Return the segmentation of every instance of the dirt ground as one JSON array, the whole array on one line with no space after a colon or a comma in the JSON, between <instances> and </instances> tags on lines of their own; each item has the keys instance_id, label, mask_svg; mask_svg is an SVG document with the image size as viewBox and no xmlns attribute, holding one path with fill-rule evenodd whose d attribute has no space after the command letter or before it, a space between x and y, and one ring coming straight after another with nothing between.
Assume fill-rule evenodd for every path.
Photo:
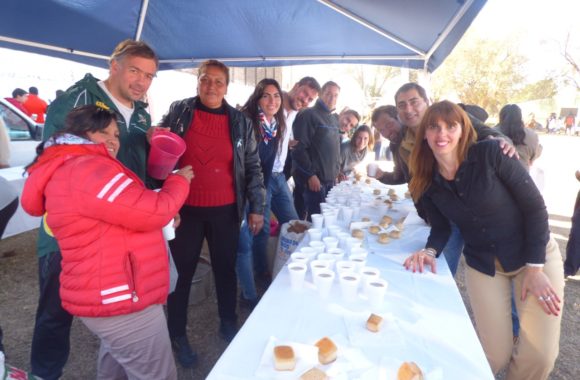
<instances>
[{"instance_id":1,"label":"dirt ground","mask_svg":"<svg viewBox=\"0 0 580 380\"><path fill-rule=\"evenodd\" d=\"M38 295L37 282L37 264L35 252L36 230L0 241L0 315L0 324L4 331L7 363L23 369L29 369L30 344ZM228 344L218 337L217 305L213 294L204 301L197 305L189 307L189 318L188 335L192 344L199 354L200 362L197 368L192 370L183 369L178 365L179 379L204 379ZM569 280L566 285L559 358L550 379L555 380L567 380L580 379L580 281ZM94 379L96 371L96 356L98 349L98 342L79 320L74 321L71 337L71 354L62 379ZM463 262L458 271L457 282L464 300L467 301L463 277ZM552 232L559 236L568 237L569 230L553 227ZM565 252L565 239L558 239L561 251ZM248 312L240 309L241 322L247 318ZM552 215L550 219L559 217Z\"/></svg>"}]
</instances>

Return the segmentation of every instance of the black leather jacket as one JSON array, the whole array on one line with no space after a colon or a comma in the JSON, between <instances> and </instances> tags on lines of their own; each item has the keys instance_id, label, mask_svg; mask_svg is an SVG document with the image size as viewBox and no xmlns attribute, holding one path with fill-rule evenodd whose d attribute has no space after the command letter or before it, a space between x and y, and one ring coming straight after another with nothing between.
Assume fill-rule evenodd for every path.
<instances>
[{"instance_id":1,"label":"black leather jacket","mask_svg":"<svg viewBox=\"0 0 580 380\"><path fill-rule=\"evenodd\" d=\"M231 139L234 150L234 178L238 216L240 223L244 215L245 200L249 199L249 213L264 215L265 203L265 190L256 141L250 120L224 101L228 115ZM164 116L160 126L169 127L171 131L183 137L190 126L199 97L194 97L173 102L170 107L169 112Z\"/></svg>"}]
</instances>

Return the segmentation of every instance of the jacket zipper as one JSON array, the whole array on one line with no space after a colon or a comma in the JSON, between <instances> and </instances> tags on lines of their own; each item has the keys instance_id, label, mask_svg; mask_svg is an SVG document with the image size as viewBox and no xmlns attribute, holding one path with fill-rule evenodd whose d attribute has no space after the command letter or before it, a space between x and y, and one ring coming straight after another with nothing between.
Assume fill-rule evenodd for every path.
<instances>
[{"instance_id":1,"label":"jacket zipper","mask_svg":"<svg viewBox=\"0 0 580 380\"><path fill-rule=\"evenodd\" d=\"M129 273L128 275L130 283L132 290L132 294L131 292L133 302L138 302L139 298L136 291L136 282L135 280L137 272L137 265L135 261L134 256L132 252L129 252L128 255L128 268L127 268Z\"/></svg>"}]
</instances>

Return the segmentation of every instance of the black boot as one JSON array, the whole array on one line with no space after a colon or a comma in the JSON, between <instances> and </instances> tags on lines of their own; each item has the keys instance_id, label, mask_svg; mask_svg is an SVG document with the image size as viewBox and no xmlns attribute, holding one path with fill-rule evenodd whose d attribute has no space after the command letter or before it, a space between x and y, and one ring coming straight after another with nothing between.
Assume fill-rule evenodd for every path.
<instances>
[{"instance_id":1,"label":"black boot","mask_svg":"<svg viewBox=\"0 0 580 380\"><path fill-rule=\"evenodd\" d=\"M191 348L186 335L177 337L171 339L172 347L176 354L177 354L177 358L182 367L187 368L191 368L195 366L197 362L197 355Z\"/></svg>"},{"instance_id":2,"label":"black boot","mask_svg":"<svg viewBox=\"0 0 580 380\"><path fill-rule=\"evenodd\" d=\"M231 342L239 330L237 324L237 320L233 320L223 319L220 322L220 324L219 333L222 338L228 342Z\"/></svg>"}]
</instances>

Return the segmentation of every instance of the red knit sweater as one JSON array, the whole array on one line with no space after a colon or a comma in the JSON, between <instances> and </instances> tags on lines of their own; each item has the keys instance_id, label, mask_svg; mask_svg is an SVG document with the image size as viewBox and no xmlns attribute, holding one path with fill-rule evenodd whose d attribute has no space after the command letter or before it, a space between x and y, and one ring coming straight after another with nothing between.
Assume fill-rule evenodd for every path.
<instances>
[{"instance_id":1,"label":"red knit sweater","mask_svg":"<svg viewBox=\"0 0 580 380\"><path fill-rule=\"evenodd\" d=\"M185 204L190 206L205 207L221 206L235 203L235 196L233 162L233 146L231 140L228 116L224 114L215 114L196 109L190 126L184 137L187 148L180 160L180 167L192 164L194 175L190 185L190 191Z\"/></svg>"}]
</instances>

